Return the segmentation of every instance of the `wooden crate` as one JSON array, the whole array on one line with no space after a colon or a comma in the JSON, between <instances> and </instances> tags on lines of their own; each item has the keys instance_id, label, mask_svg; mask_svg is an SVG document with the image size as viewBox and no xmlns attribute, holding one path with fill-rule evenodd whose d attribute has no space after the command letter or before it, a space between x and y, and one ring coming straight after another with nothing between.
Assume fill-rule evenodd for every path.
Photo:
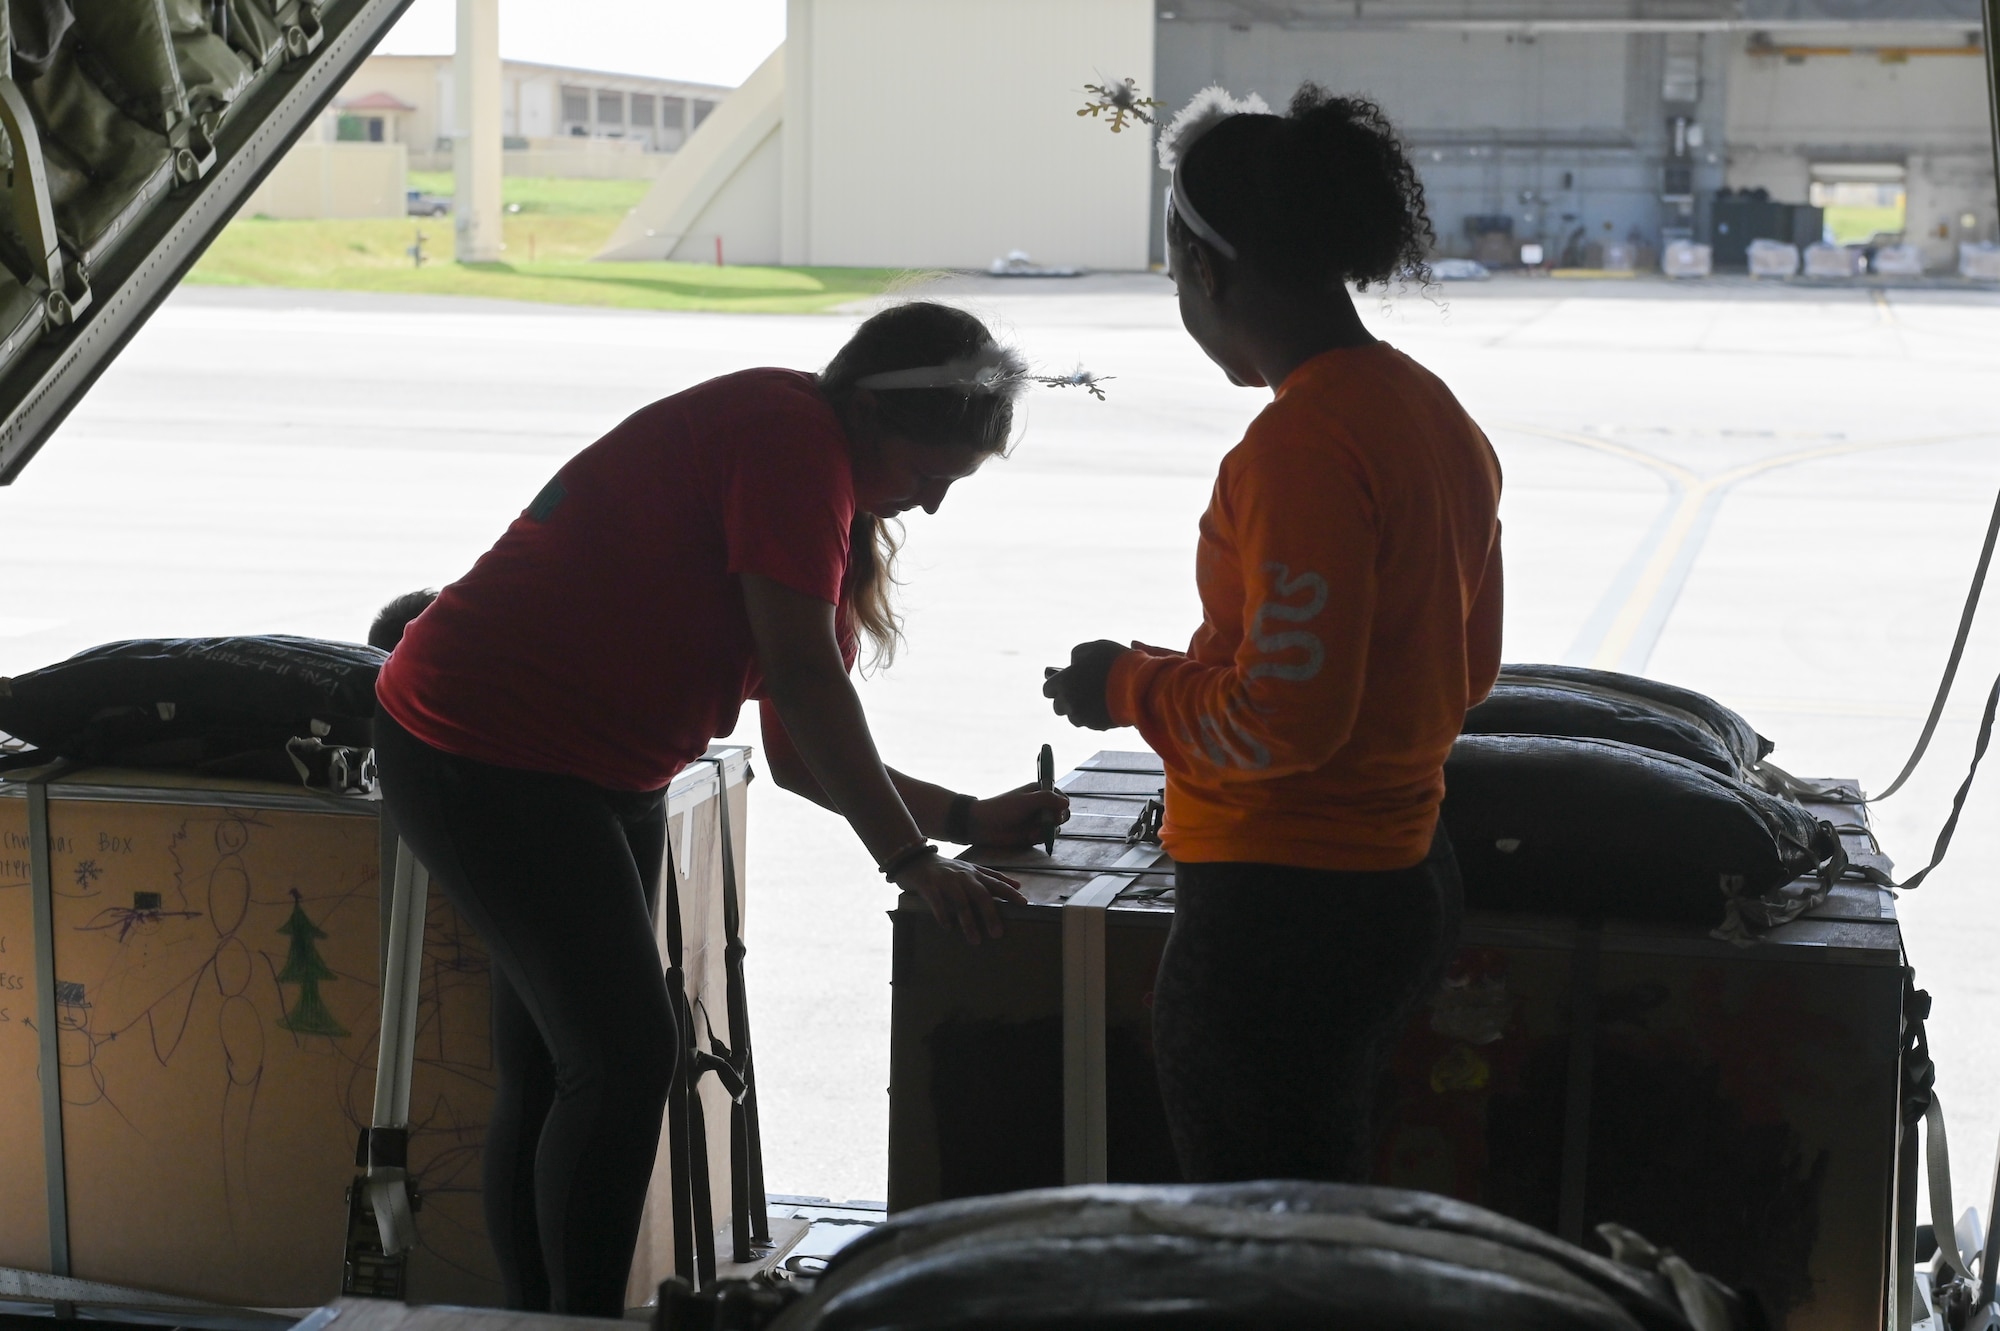
<instances>
[{"instance_id":1,"label":"wooden crate","mask_svg":"<svg viewBox=\"0 0 2000 1331\"><path fill-rule=\"evenodd\" d=\"M302 1307L329 1302L339 1291L356 1136L372 1114L384 913L381 839L376 800L322 797L282 785L87 768L48 785L48 841L62 1113L61 1188L50 1198L39 1064L33 887L35 853L24 772L0 784L0 1265L50 1271L52 1227L67 1209L68 1274L228 1305ZM481 1155L493 1088L487 955L439 889L428 896L409 1157L423 1199L408 1286L413 1301L487 1305L501 1297L481 1214ZM669 791L670 845L679 871L689 990L724 1030L721 792L725 781L742 902L748 750L717 749L722 765L694 764ZM643 1304L672 1267L672 1199L659 1170L634 1265L628 1301ZM712 1200L719 1224L729 1217L728 1097L709 1077L704 1083ZM289 957L306 946L331 976L303 982L284 978Z\"/></svg>"},{"instance_id":2,"label":"wooden crate","mask_svg":"<svg viewBox=\"0 0 2000 1331\"><path fill-rule=\"evenodd\" d=\"M1763 1291L1793 1331L1878 1331L1883 1319L1900 1128L1897 1089L1906 972L1891 897L1875 887L1841 885L1826 906L1742 949L1692 927L1471 914L1447 985L1404 1034L1378 1092L1376 1182L1458 1196L1587 1243L1600 1220L1623 1222L1719 1276ZM889 1202L893 1210L951 1197L1076 1182L1092 1151L1110 1181L1159 1182L1177 1178L1153 1072L1148 1004L1173 910L1165 859L1101 914L1102 994L1080 979L1077 949L1091 912L1067 906L1129 852L1121 833L1161 783L1154 754L1101 753L1062 780L1074 806L1055 860L1087 871L1056 873L1039 851L978 855L1020 878L1031 905L1005 909L1007 936L972 949L934 925L921 901L905 898L895 916ZM1079 1137L1079 1101L1101 1101L1102 1146ZM1084 1072L1077 1045L1102 1033L1101 1074ZM1876 854L1862 835L1848 840L1857 858ZM1077 1022L1078 1003L1101 1005L1101 1016Z\"/></svg>"}]
</instances>

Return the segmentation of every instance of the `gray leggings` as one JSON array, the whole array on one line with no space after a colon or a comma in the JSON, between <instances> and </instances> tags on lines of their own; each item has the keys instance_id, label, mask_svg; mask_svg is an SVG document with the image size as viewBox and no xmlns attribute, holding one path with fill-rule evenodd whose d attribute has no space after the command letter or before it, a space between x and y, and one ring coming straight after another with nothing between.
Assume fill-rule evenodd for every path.
<instances>
[{"instance_id":1,"label":"gray leggings","mask_svg":"<svg viewBox=\"0 0 2000 1331\"><path fill-rule=\"evenodd\" d=\"M1178 1162L1189 1182L1296 1179L1365 1183L1372 1169L1370 1111L1384 1056L1418 1005L1434 991L1456 946L1463 913L1462 888L1450 845L1440 828L1427 860L1409 869L1385 872L1334 872L1252 863L1181 863L1177 869L1175 918L1154 989L1153 1030L1160 1088Z\"/></svg>"}]
</instances>

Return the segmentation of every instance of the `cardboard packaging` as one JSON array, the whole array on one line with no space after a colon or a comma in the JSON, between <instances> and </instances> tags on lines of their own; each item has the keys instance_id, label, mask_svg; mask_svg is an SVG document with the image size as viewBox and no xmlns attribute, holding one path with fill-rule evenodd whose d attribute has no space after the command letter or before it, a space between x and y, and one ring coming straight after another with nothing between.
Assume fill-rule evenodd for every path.
<instances>
[{"instance_id":1,"label":"cardboard packaging","mask_svg":"<svg viewBox=\"0 0 2000 1331\"><path fill-rule=\"evenodd\" d=\"M1891 897L1874 886L1842 884L1825 906L1744 948L1715 940L1702 927L1472 913L1445 986L1403 1034L1377 1092L1375 1182L1461 1197L1587 1244L1600 1221L1624 1223L1718 1277L1759 1291L1787 1331L1880 1331L1899 1178L1901 1030L1907 979ZM893 1211L940 1199L1079 1181L1166 1182L1178 1177L1153 1074L1149 1005L1153 979L1173 916L1171 862L1122 837L1162 781L1154 754L1101 753L1063 779L1074 812L1053 862L1037 850L977 855L1019 879L1032 904L1005 909L1006 935L974 949L934 925L921 902L905 899L895 918L889 1202ZM1864 831L1847 839L1851 855L1886 866ZM1852 823L1853 807L1828 812Z\"/></svg>"},{"instance_id":2,"label":"cardboard packaging","mask_svg":"<svg viewBox=\"0 0 2000 1331\"><path fill-rule=\"evenodd\" d=\"M316 795L294 787L155 772L83 769L46 785L47 844L31 828L30 771L0 781L0 1264L97 1280L230 1306L311 1307L340 1293L357 1133L371 1120L385 908L378 801ZM410 1163L422 1200L408 1278L411 1301L493 1306L501 1298L481 1215L481 1158L494 1080L489 1040L489 963L478 939L435 884L428 898L411 1107ZM679 872L689 994L726 1030L721 817L727 809L742 908L748 750L733 747L685 770L669 789L670 847ZM627 1300L644 1303L673 1267L671 1190L666 1168L657 1169ZM712 1077L703 1079L711 1201L718 1224L730 1216L729 1098ZM40 1009L54 1009L60 1066L60 1149L42 1110ZM48 927L38 931L37 880L46 872ZM53 988L35 965L38 942L54 955Z\"/></svg>"}]
</instances>

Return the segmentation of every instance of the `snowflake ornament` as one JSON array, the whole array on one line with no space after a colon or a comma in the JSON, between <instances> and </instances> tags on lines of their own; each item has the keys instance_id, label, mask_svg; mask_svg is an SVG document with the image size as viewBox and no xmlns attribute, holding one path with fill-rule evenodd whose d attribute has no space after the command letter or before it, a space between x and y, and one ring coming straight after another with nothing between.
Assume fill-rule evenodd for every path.
<instances>
[{"instance_id":1,"label":"snowflake ornament","mask_svg":"<svg viewBox=\"0 0 2000 1331\"><path fill-rule=\"evenodd\" d=\"M1110 130L1118 134L1130 123L1155 124L1151 110L1164 105L1158 99L1141 97L1135 79L1127 78L1117 82L1084 85L1084 90L1092 99L1075 113L1080 117L1101 117L1108 112L1110 116Z\"/></svg>"}]
</instances>

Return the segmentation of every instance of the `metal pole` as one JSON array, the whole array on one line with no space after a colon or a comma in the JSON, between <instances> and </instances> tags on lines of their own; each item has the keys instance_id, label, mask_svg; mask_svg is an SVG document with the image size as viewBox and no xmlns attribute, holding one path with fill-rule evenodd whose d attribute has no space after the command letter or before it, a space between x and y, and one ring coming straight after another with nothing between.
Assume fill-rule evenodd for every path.
<instances>
[{"instance_id":1,"label":"metal pole","mask_svg":"<svg viewBox=\"0 0 2000 1331\"><path fill-rule=\"evenodd\" d=\"M1983 48L1989 96L1989 124L1991 135L1989 142L1995 174L1995 206L2000 209L2000 0L1985 0L1982 10L1983 26ZM2000 217L1996 217L1996 238L2000 238Z\"/></svg>"},{"instance_id":2,"label":"metal pole","mask_svg":"<svg viewBox=\"0 0 2000 1331\"><path fill-rule=\"evenodd\" d=\"M1989 145L1994 167L1995 206L2000 208L2000 48L2000 0L1986 0L1982 7L1983 33L1983 51L1989 97ZM1986 1219L1989 1232L1984 1246L1973 1326L1991 1326L1994 1320L1993 1305L1996 1285L1995 1263L2000 1257L2000 1243L1992 1231L2000 1216L1994 1213L2000 1206L2000 1160L1996 1160L1994 1191ZM1939 1243L1950 1241L1944 1235L1938 1235Z\"/></svg>"},{"instance_id":3,"label":"metal pole","mask_svg":"<svg viewBox=\"0 0 2000 1331\"><path fill-rule=\"evenodd\" d=\"M49 771L32 780L27 789L28 801L37 1010L38 1064L41 1098L50 1274L64 1278L71 1274L65 1147L59 1047L61 989L55 974L54 905L48 782L56 771ZM68 1316L59 1303L57 1316Z\"/></svg>"},{"instance_id":4,"label":"metal pole","mask_svg":"<svg viewBox=\"0 0 2000 1331\"><path fill-rule=\"evenodd\" d=\"M459 262L497 262L504 248L501 229L502 118L501 113L501 69L498 40L498 0L457 0L457 32L454 65L455 120L453 140L455 256Z\"/></svg>"}]
</instances>

